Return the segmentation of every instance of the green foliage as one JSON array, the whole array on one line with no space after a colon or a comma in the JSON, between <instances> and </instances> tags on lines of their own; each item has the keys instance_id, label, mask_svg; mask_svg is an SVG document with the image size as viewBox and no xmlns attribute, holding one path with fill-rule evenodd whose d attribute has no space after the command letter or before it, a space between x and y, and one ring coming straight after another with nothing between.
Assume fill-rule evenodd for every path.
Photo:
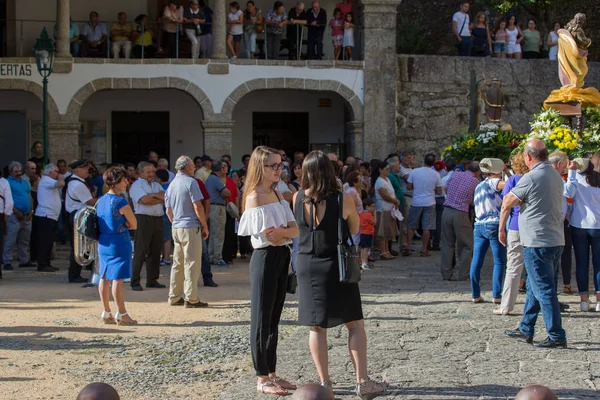
<instances>
[{"instance_id":1,"label":"green foliage","mask_svg":"<svg viewBox=\"0 0 600 400\"><path fill-rule=\"evenodd\" d=\"M492 123L488 123L480 126L478 130L460 135L456 137L453 144L444 149L443 153L443 157L451 157L461 162L465 160L480 160L486 157L498 158L504 160L508 160L514 149L518 147L527 135L510 131Z\"/></svg>"},{"instance_id":2,"label":"green foliage","mask_svg":"<svg viewBox=\"0 0 600 400\"><path fill-rule=\"evenodd\" d=\"M403 17L397 27L397 53L402 54L426 54L428 46L424 31L421 24L419 22L407 17Z\"/></svg>"}]
</instances>

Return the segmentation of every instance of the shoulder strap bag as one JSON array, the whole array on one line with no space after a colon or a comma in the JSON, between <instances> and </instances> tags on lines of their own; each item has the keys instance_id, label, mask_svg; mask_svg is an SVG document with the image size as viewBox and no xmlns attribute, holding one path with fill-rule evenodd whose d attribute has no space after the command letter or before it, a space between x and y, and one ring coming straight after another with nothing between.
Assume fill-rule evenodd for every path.
<instances>
[{"instance_id":1,"label":"shoulder strap bag","mask_svg":"<svg viewBox=\"0 0 600 400\"><path fill-rule=\"evenodd\" d=\"M459 31L458 32L459 36L461 36L462 31L466 23L467 17L466 15L463 20L463 23ZM461 43L455 36L455 47L459 48L461 44Z\"/></svg>"},{"instance_id":2,"label":"shoulder strap bag","mask_svg":"<svg viewBox=\"0 0 600 400\"><path fill-rule=\"evenodd\" d=\"M291 261L291 253L292 251L289 246L285 246L290 250L290 265L292 270L293 271L288 274L288 277L286 287L286 292L291 294L295 294L297 289L298 282L297 281L297 274ZM281 200L276 190L274 192L280 204Z\"/></svg>"},{"instance_id":3,"label":"shoulder strap bag","mask_svg":"<svg viewBox=\"0 0 600 400\"><path fill-rule=\"evenodd\" d=\"M339 208L338 223L338 243L337 247L338 255L339 277L340 283L358 283L361 278L361 272L359 260L359 254L350 234L348 233L351 245L343 240L343 193L340 193L338 199Z\"/></svg>"}]
</instances>

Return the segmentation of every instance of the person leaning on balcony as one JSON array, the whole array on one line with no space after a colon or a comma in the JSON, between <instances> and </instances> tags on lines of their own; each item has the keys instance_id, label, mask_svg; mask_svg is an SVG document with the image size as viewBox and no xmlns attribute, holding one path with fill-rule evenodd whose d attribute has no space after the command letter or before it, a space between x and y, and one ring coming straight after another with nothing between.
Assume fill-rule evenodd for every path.
<instances>
[{"instance_id":1,"label":"person leaning on balcony","mask_svg":"<svg viewBox=\"0 0 600 400\"><path fill-rule=\"evenodd\" d=\"M213 13L212 9L205 4L204 0L199 0L200 8L204 14L205 18L205 23L200 25L202 31L200 41L200 53L203 58L211 58L212 56L213 43L212 42L212 23Z\"/></svg>"},{"instance_id":2,"label":"person leaning on balcony","mask_svg":"<svg viewBox=\"0 0 600 400\"><path fill-rule=\"evenodd\" d=\"M131 38L133 29L131 24L127 22L127 14L121 11L118 15L118 22L114 23L110 25L110 33L112 45L112 53L114 59L118 59L122 50L125 59L129 59L131 55L132 45Z\"/></svg>"},{"instance_id":3,"label":"person leaning on balcony","mask_svg":"<svg viewBox=\"0 0 600 400\"><path fill-rule=\"evenodd\" d=\"M99 14L95 11L90 12L90 21L84 25L82 32L83 40L81 53L82 57L87 57L89 53L92 49L100 52L101 56L107 55L107 43L108 35L106 25L99 22Z\"/></svg>"},{"instance_id":4,"label":"person leaning on balcony","mask_svg":"<svg viewBox=\"0 0 600 400\"><path fill-rule=\"evenodd\" d=\"M303 2L297 2L296 7L291 9L288 15L287 37L289 53L289 59L293 60L298 58L298 48L300 44L300 51L301 49L301 42L299 43L303 35L301 35L302 29L307 23L307 14L305 10L305 6Z\"/></svg>"},{"instance_id":5,"label":"person leaning on balcony","mask_svg":"<svg viewBox=\"0 0 600 400\"><path fill-rule=\"evenodd\" d=\"M166 33L168 41L169 53L169 58L176 58L178 53L177 48L177 37L180 27L177 25L183 22L183 7L179 7L176 0L170 0L168 5L165 8L161 20L163 23L162 31Z\"/></svg>"},{"instance_id":6,"label":"person leaning on balcony","mask_svg":"<svg viewBox=\"0 0 600 400\"><path fill-rule=\"evenodd\" d=\"M266 30L267 32L267 59L278 59L280 48L280 43L284 30L283 26L287 24L287 18L284 5L281 1L275 1L273 8L269 10L266 16L265 22L267 26Z\"/></svg>"},{"instance_id":7,"label":"person leaning on balcony","mask_svg":"<svg viewBox=\"0 0 600 400\"><path fill-rule=\"evenodd\" d=\"M308 58L320 60L323 54L323 38L327 22L327 15L325 10L321 8L319 1L312 1L312 8L308 12L307 20L308 28Z\"/></svg>"},{"instance_id":8,"label":"person leaning on balcony","mask_svg":"<svg viewBox=\"0 0 600 400\"><path fill-rule=\"evenodd\" d=\"M132 33L133 49L132 51L135 58L153 58L156 52L153 42L154 31L150 27L147 22L147 15L142 14L135 18L136 26ZM144 51L142 55L142 47Z\"/></svg>"},{"instance_id":9,"label":"person leaning on balcony","mask_svg":"<svg viewBox=\"0 0 600 400\"><path fill-rule=\"evenodd\" d=\"M198 0L190 0L189 7L185 9L183 14L184 22L184 27L185 33L192 45L192 51L191 58L195 59L199 58L200 50L200 38L202 34L201 25L199 24L205 23L205 17L203 12L200 8Z\"/></svg>"},{"instance_id":10,"label":"person leaning on balcony","mask_svg":"<svg viewBox=\"0 0 600 400\"><path fill-rule=\"evenodd\" d=\"M75 23L70 18L69 42L70 40L70 52L72 57L80 57L80 41L79 39L80 35L80 31L76 23ZM54 31L54 39L57 40L57 27L55 24Z\"/></svg>"}]
</instances>

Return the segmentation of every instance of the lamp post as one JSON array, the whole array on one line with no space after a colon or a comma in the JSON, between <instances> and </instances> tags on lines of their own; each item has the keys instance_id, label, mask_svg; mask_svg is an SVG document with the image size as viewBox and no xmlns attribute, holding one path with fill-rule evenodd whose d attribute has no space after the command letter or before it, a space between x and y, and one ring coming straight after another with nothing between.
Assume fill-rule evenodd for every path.
<instances>
[{"instance_id":1,"label":"lamp post","mask_svg":"<svg viewBox=\"0 0 600 400\"><path fill-rule=\"evenodd\" d=\"M44 167L48 162L48 117L47 113L48 83L48 78L52 72L55 53L56 52L55 47L46 30L46 28L44 28L33 49L35 53L36 64L39 73L42 77L43 89L43 161Z\"/></svg>"}]
</instances>

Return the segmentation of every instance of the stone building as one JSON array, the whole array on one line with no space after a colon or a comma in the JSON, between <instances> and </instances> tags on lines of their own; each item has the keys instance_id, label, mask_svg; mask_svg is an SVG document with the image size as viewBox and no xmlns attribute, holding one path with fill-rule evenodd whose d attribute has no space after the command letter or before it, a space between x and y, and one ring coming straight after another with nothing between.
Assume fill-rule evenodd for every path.
<instances>
[{"instance_id":1,"label":"stone building","mask_svg":"<svg viewBox=\"0 0 600 400\"><path fill-rule=\"evenodd\" d=\"M324 42L326 59L292 61L282 60L261 60L228 59L225 45L226 22L223 14L228 6L226 0L210 0L208 5L215 11L213 26L213 54L211 58L193 60L189 57L144 59L72 58L69 49L69 16L82 27L92 9L99 13L101 22L115 21L118 11L127 11L129 21L139 14L148 14L149 20L156 20L165 0L143 0L123 3L116 0L80 2L65 0L7 0L7 20L3 51L10 56L0 58L0 164L29 158L29 148L34 141L42 139L42 87L31 49L44 26L51 35L56 26L57 57L49 81L49 160L89 158L97 162L130 161L138 160L151 149L172 160L181 154L195 155L208 154L214 157L230 153L237 162L257 144L266 144L291 151L321 148L364 157L381 156L396 145L396 76L395 33L396 9L400 0L365 0L353 6L362 26L355 35L357 53L352 60L334 61L330 55L332 45L326 33ZM323 0L321 5L331 16L336 0ZM272 6L268 0L258 0L257 5L265 13Z\"/></svg>"}]
</instances>

